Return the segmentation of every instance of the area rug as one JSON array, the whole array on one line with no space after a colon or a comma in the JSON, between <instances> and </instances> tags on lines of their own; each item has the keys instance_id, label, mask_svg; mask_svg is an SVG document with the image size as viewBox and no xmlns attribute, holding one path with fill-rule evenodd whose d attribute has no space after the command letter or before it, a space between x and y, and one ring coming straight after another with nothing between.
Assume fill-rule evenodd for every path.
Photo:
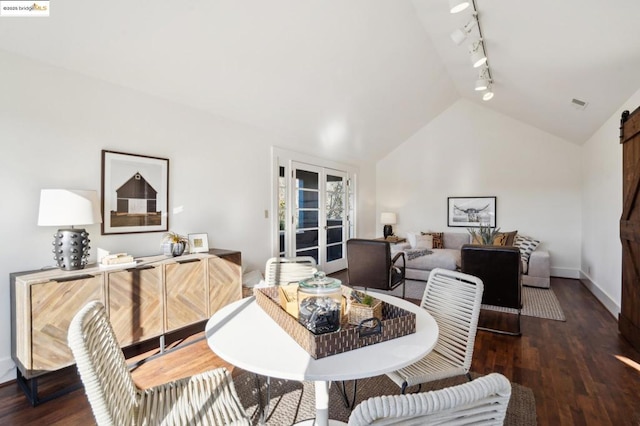
<instances>
[{"instance_id":1,"label":"area rug","mask_svg":"<svg viewBox=\"0 0 640 426\"><path fill-rule=\"evenodd\" d=\"M297 422L313 418L315 410L315 403L314 386L312 382L302 382L282 380L271 378L271 397L265 424L277 426L290 425ZM536 409L533 391L526 387L512 383L512 392L504 425L512 425L523 426L536 425ZM258 385L263 402L265 397L265 380L262 376L258 380L254 374L243 371L234 377L235 386L242 403L251 417L254 425L259 423ZM400 394L400 388L384 375L358 380L357 389L356 404L372 396ZM337 385L333 383L330 390L329 407L329 418L347 422L351 411L345 407ZM434 390L463 383L468 380L463 376L427 383L421 387L423 391ZM347 382L347 391L351 391L352 382ZM480 375L472 373L474 378Z\"/></svg>"},{"instance_id":2,"label":"area rug","mask_svg":"<svg viewBox=\"0 0 640 426\"><path fill-rule=\"evenodd\" d=\"M551 288L547 289L528 287L522 287L522 302L523 306L521 315L561 321L565 321L566 319L561 307L555 294ZM486 305L482 305L482 308L501 312L514 313L518 313L515 309Z\"/></svg>"},{"instance_id":3,"label":"area rug","mask_svg":"<svg viewBox=\"0 0 640 426\"><path fill-rule=\"evenodd\" d=\"M546 289L522 286L522 299L523 305L521 315L561 321L565 321L566 319L557 297L551 288ZM405 298L412 299L421 300L426 285L426 281L406 280ZM483 309L509 313L518 313L515 309L486 305L482 305ZM399 297L402 297L402 288L398 287L392 291L369 290L373 292L379 292Z\"/></svg>"}]
</instances>

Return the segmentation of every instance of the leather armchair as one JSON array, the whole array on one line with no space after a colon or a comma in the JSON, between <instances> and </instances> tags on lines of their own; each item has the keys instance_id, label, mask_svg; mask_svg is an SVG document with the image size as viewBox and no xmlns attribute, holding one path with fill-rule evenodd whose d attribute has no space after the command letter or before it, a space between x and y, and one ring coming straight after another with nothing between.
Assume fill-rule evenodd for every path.
<instances>
[{"instance_id":1,"label":"leather armchair","mask_svg":"<svg viewBox=\"0 0 640 426\"><path fill-rule=\"evenodd\" d=\"M461 268L462 272L479 278L483 281L484 289L482 304L516 309L518 316L518 332L481 328L485 330L514 335L520 335L520 320L522 304L521 293L522 266L520 256L520 250L516 247L506 246L476 245L466 244L461 247Z\"/></svg>"},{"instance_id":2,"label":"leather armchair","mask_svg":"<svg viewBox=\"0 0 640 426\"><path fill-rule=\"evenodd\" d=\"M406 265L404 252L399 252L392 259L391 254L390 243L382 240L358 239L351 239L347 241L347 252L348 274L349 285L360 287L384 290L392 290L402 284L402 297L405 298L405 275Z\"/></svg>"}]
</instances>

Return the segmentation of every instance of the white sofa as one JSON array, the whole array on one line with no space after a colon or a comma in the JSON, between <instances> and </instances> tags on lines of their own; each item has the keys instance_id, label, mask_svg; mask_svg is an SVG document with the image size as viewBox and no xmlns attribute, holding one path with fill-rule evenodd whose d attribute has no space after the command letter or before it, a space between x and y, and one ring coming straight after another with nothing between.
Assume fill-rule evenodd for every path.
<instances>
[{"instance_id":1,"label":"white sofa","mask_svg":"<svg viewBox=\"0 0 640 426\"><path fill-rule=\"evenodd\" d=\"M431 254L423 254L425 249L412 248L410 242L392 245L392 254L399 251L404 251L406 260L406 278L416 280L428 280L430 271L435 268L442 268L450 270L460 269L461 255L460 250L463 245L471 242L469 233L456 232L443 232L442 238L444 249L430 249ZM523 269L522 284L533 287L550 288L550 263L549 252L542 250L534 250L530 255L528 263L523 258Z\"/></svg>"}]
</instances>

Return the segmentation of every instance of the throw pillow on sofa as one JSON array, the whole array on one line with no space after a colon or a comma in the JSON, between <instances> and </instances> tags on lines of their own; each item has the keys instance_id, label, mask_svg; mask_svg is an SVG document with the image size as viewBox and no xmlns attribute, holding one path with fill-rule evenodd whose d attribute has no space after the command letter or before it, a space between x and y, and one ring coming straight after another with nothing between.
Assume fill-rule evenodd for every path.
<instances>
[{"instance_id":1,"label":"throw pillow on sofa","mask_svg":"<svg viewBox=\"0 0 640 426\"><path fill-rule=\"evenodd\" d=\"M531 253L539 246L540 242L539 240L536 240L530 237L520 235L516 235L514 245L520 249L522 259L528 264Z\"/></svg>"},{"instance_id":2,"label":"throw pillow on sofa","mask_svg":"<svg viewBox=\"0 0 640 426\"><path fill-rule=\"evenodd\" d=\"M506 232L501 232L496 235L496 239L498 236L505 235L506 239L505 244L500 244L502 245L509 246L513 246L515 241L515 238L517 234L517 229L516 231ZM495 240L494 241L494 245L496 245Z\"/></svg>"},{"instance_id":3,"label":"throw pillow on sofa","mask_svg":"<svg viewBox=\"0 0 640 426\"><path fill-rule=\"evenodd\" d=\"M407 232L407 239L412 249L430 249L434 248L433 242L433 238L429 235L425 235L424 233L416 232Z\"/></svg>"},{"instance_id":4,"label":"throw pillow on sofa","mask_svg":"<svg viewBox=\"0 0 640 426\"><path fill-rule=\"evenodd\" d=\"M441 232L421 232L422 235L428 235L432 237L432 248L435 249L443 249L444 247L443 233Z\"/></svg>"},{"instance_id":5,"label":"throw pillow on sofa","mask_svg":"<svg viewBox=\"0 0 640 426\"><path fill-rule=\"evenodd\" d=\"M433 247L433 237L430 235L417 235L416 238L416 243L414 247L412 248L421 249L432 249Z\"/></svg>"}]
</instances>

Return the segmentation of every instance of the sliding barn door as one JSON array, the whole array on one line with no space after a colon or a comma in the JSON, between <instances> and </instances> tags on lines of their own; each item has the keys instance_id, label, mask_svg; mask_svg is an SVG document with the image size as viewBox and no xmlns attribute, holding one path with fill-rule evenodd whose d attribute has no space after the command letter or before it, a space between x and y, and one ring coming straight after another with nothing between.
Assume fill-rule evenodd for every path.
<instances>
[{"instance_id":1,"label":"sliding barn door","mask_svg":"<svg viewBox=\"0 0 640 426\"><path fill-rule=\"evenodd\" d=\"M622 277L621 310L618 323L620 332L636 349L640 351L640 196L640 107L630 114L627 110L622 114L620 136L623 149L623 209L620 224L620 234L622 246Z\"/></svg>"}]
</instances>

